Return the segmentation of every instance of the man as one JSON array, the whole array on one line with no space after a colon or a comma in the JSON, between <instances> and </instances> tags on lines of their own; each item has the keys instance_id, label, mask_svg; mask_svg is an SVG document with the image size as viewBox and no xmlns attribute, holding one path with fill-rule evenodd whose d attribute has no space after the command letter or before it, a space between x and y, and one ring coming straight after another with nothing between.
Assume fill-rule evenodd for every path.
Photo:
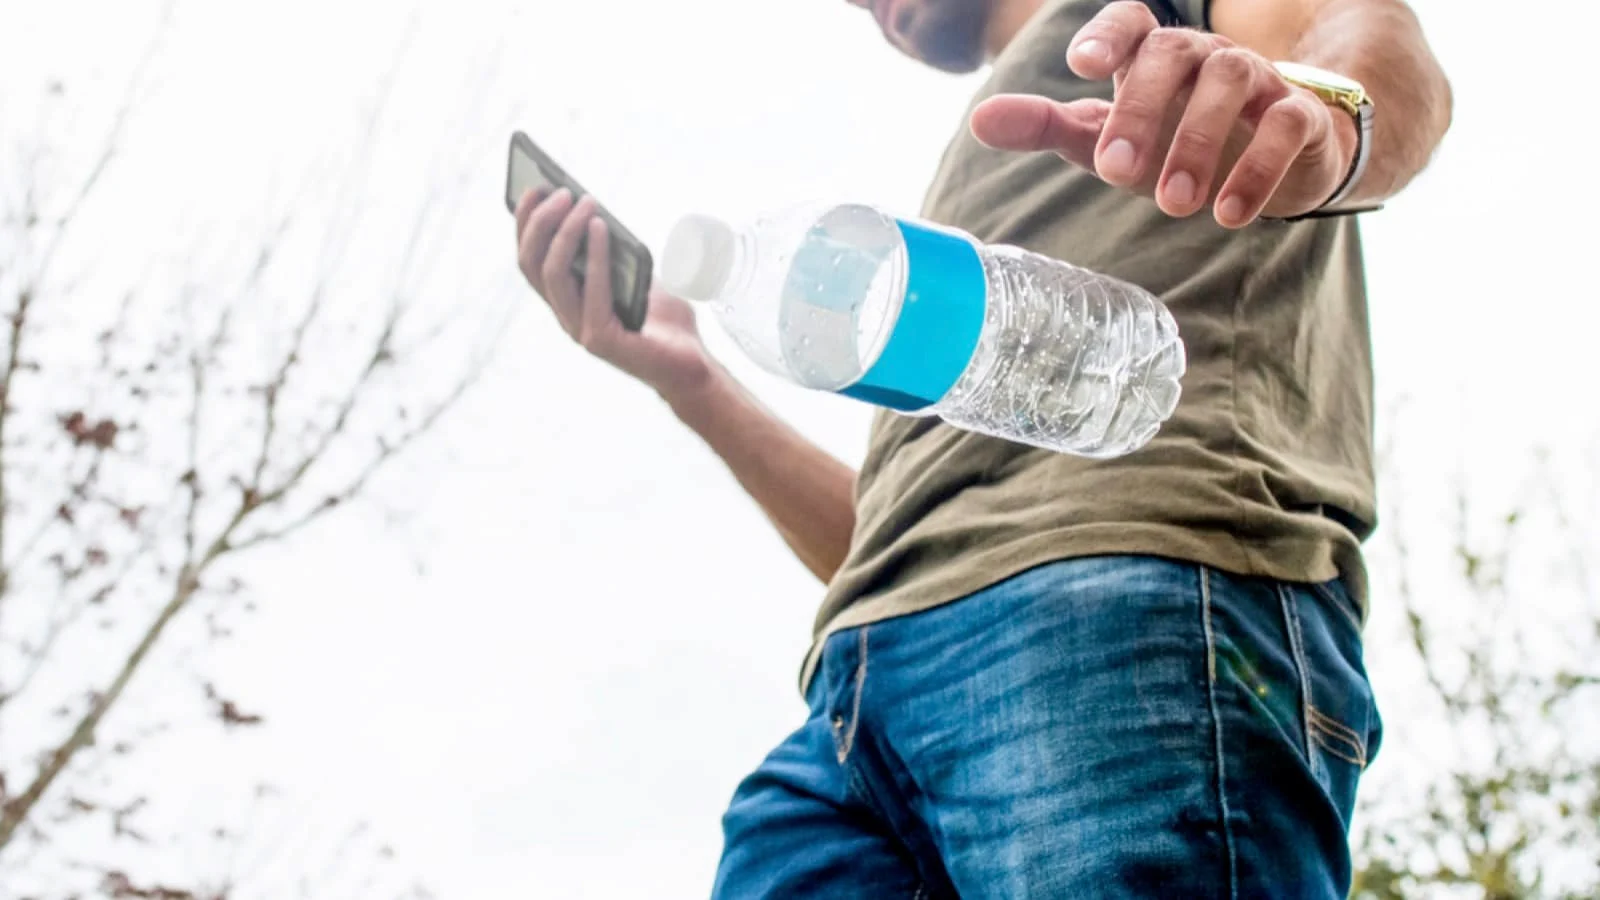
<instances>
[{"instance_id":1,"label":"man","mask_svg":"<svg viewBox=\"0 0 1600 900\"><path fill-rule=\"evenodd\" d=\"M1353 212L1389 198L1422 169L1450 122L1450 91L1409 9L1399 0L861 0L897 48L947 71L993 66L969 122L948 147L923 210L926 217L1135 282L1160 295L1175 314L1190 358L1181 406L1150 445L1123 458L1095 462L965 433L929 420L880 414L861 473L853 473L768 415L705 354L685 303L658 293L642 334L622 332L608 310L603 228L586 198L526 196L517 213L520 267L569 332L595 354L647 382L722 457L827 591L802 679L811 717L739 787L724 821L726 845L715 888L719 897L1345 897L1352 875L1346 834L1359 775L1378 749L1380 723L1362 664L1360 627L1367 596L1360 544L1374 526L1371 365L1360 244ZM591 248L586 295L580 296L567 265L584 237Z\"/></svg>"}]
</instances>

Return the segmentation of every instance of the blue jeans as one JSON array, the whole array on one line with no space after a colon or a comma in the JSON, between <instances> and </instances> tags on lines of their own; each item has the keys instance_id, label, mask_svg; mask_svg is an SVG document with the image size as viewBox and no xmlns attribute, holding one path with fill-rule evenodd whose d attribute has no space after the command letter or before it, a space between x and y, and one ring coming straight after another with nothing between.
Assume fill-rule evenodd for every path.
<instances>
[{"instance_id":1,"label":"blue jeans","mask_svg":"<svg viewBox=\"0 0 1600 900\"><path fill-rule=\"evenodd\" d=\"M1234 577L1203 567L1155 558L1101 557L1050 563L947 606L834 634L827 642L808 696L810 718L740 785L724 818L725 847L715 886L716 898L993 898L1256 897L1345 899L1352 878L1347 833L1359 776L1378 748L1381 726L1363 665L1357 612L1339 584L1305 585Z\"/></svg>"}]
</instances>

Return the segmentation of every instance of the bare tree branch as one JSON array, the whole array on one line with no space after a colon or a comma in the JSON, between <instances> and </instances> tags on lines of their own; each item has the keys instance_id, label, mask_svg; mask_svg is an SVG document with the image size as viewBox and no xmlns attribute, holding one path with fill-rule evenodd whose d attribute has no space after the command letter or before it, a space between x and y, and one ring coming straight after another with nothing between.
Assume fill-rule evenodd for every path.
<instances>
[{"instance_id":1,"label":"bare tree branch","mask_svg":"<svg viewBox=\"0 0 1600 900\"><path fill-rule=\"evenodd\" d=\"M46 281L52 263L70 225L84 204L101 182L104 174L115 156L134 107L137 94L143 88L150 67L156 59L168 25L175 0L168 0L162 10L156 31L142 52L125 87L123 96L114 114L112 124L100 142L100 149L86 176L60 216L56 220L56 230L43 253L38 266L32 277L32 285L36 289ZM38 213L30 196L28 207L30 217Z\"/></svg>"},{"instance_id":2,"label":"bare tree branch","mask_svg":"<svg viewBox=\"0 0 1600 900\"><path fill-rule=\"evenodd\" d=\"M78 602L71 604L67 612L59 618L53 618L41 642L31 653L27 666L17 681L5 692L0 694L0 709L13 698L22 694L50 658L57 640L81 619L82 615L92 607L103 603L139 563L146 561L156 539L159 528L142 529L142 537L137 549L125 556L121 568L110 576L96 589Z\"/></svg>"},{"instance_id":3,"label":"bare tree branch","mask_svg":"<svg viewBox=\"0 0 1600 900\"><path fill-rule=\"evenodd\" d=\"M378 338L374 349L358 374L356 380L339 402L333 421L315 440L312 449L306 452L285 478L277 485L261 493L255 506L267 506L276 504L299 485L311 469L322 460L333 443L344 434L354 413L378 370L393 359L393 339L398 320L398 310L392 310Z\"/></svg>"},{"instance_id":4,"label":"bare tree branch","mask_svg":"<svg viewBox=\"0 0 1600 900\"><path fill-rule=\"evenodd\" d=\"M0 586L10 583L9 573L23 567L31 558L32 554L52 528L62 522L62 518L52 511L40 517L32 532L19 545L18 552L10 559L0 558ZM131 290L124 295L113 323L98 338L98 371L113 372L112 347L116 339L126 328L136 294ZM89 470L83 477L75 480L67 492L67 498L87 497L97 483L105 453L111 449L92 443L88 446L93 454ZM84 408L92 411L100 408L97 391ZM4 522L9 516L0 512L0 529L4 528ZM4 458L3 445L0 445L0 459ZM0 590L0 601L4 591Z\"/></svg>"},{"instance_id":5,"label":"bare tree branch","mask_svg":"<svg viewBox=\"0 0 1600 900\"><path fill-rule=\"evenodd\" d=\"M186 560L179 571L173 593L124 662L108 688L93 698L88 710L65 741L49 754L47 761L25 791L6 803L0 811L0 851L4 850L20 825L77 752L92 742L95 730L106 713L120 698L132 678L170 623L195 596L201 585L201 576L217 558L227 551L232 534L250 512L241 506L199 559L192 562Z\"/></svg>"},{"instance_id":6,"label":"bare tree branch","mask_svg":"<svg viewBox=\"0 0 1600 900\"><path fill-rule=\"evenodd\" d=\"M391 375L411 366L431 376L440 356L411 355L421 284L428 279L449 229L435 215L439 198L431 193L384 270L397 284L378 283L390 303L352 307L363 341L350 359L341 343L332 356L355 365L344 378L327 378L335 363L316 358L324 333L339 334L339 300L353 266L372 156L405 54L402 48L366 111L365 139L356 142L350 169L332 191L334 208L311 217L310 269L291 272L288 233L322 195L289 208L248 265L195 292L194 257L175 297L162 296L158 277L141 294L169 304L124 330L134 294L129 292L111 332L119 340L101 343L98 370L88 361L89 397L60 412L62 431L48 443L36 442L24 422L58 412L31 397L44 380L18 376L35 370L40 335L75 284L61 272L89 205L98 205L116 179L118 146L149 76L158 36L138 66L109 129L80 176L53 193L38 179L26 180L28 270L20 281L10 259L0 289L18 299L0 364L0 596L29 599L15 642L0 634L11 694L0 693L0 708L13 720L34 704L6 704L22 690L45 691L80 633L115 641L109 672L87 667L73 673L84 685L52 705L60 729L41 734L32 773L0 772L0 856L9 864L55 837L60 814L111 814L113 835L137 842L136 805L114 807L85 778L148 737L148 730L118 731L110 749L106 720L140 671L151 677L153 649L183 637L171 624L193 606L192 619L229 596L216 577L218 562L265 543L287 538L336 508L362 498L386 467L430 430L484 372L484 356L456 382L434 380L410 396L444 396L391 412L385 393ZM277 273L301 278L284 355L264 360L229 349L244 329L244 300L279 301ZM101 892L123 897L209 897L198 890L154 885L125 872L93 867ZM213 693L207 696L226 724L252 725L257 718ZM335 857L322 877L346 887L364 874ZM68 352L64 369L68 390L79 390L80 362ZM8 417L21 384L27 418ZM245 248L223 240L231 264ZM35 655L22 659L9 655L14 642ZM251 399L230 407L241 386ZM444 322L423 340L441 338ZM230 433L240 420L248 435Z\"/></svg>"},{"instance_id":7,"label":"bare tree branch","mask_svg":"<svg viewBox=\"0 0 1600 900\"><path fill-rule=\"evenodd\" d=\"M172 596L127 657L107 690L93 698L88 710L65 741L54 750L28 787L20 794L8 801L0 811L0 851L9 844L17 829L79 750L91 743L96 728L106 713L118 700L140 665L172 620L193 595L198 585L186 571Z\"/></svg>"},{"instance_id":8,"label":"bare tree branch","mask_svg":"<svg viewBox=\"0 0 1600 900\"><path fill-rule=\"evenodd\" d=\"M4 564L6 549L6 536L5 527L11 501L6 492L6 429L11 416L11 395L21 360L25 325L33 300L33 291L25 286L18 295L16 307L8 318L9 334L8 352L4 366L0 371L0 609L3 605L10 579L9 570Z\"/></svg>"},{"instance_id":9,"label":"bare tree branch","mask_svg":"<svg viewBox=\"0 0 1600 900\"><path fill-rule=\"evenodd\" d=\"M284 524L257 532L232 543L229 550L241 551L266 543L283 539L312 523L328 512L345 504L363 492L378 473L397 455L412 445L414 441L432 430L438 421L481 376L484 367L476 366L456 384L449 395L430 409L419 423L406 431L393 441L380 440L378 451L370 461L340 488L331 493L319 503ZM318 454L309 454L306 459L313 461L318 458Z\"/></svg>"},{"instance_id":10,"label":"bare tree branch","mask_svg":"<svg viewBox=\"0 0 1600 900\"><path fill-rule=\"evenodd\" d=\"M198 346L191 350L189 359L190 381L192 394L187 425L187 444L188 466L179 482L187 488L188 498L184 528L184 566L192 566L195 562L198 520L203 492L201 484L199 450L202 428L202 411L207 398L206 385L206 374L215 361L217 353L227 334L231 310L224 309L213 334L202 348Z\"/></svg>"},{"instance_id":11,"label":"bare tree branch","mask_svg":"<svg viewBox=\"0 0 1600 900\"><path fill-rule=\"evenodd\" d=\"M264 419L263 434L258 455L247 487L259 495L263 489L265 472L271 456L272 445L277 433L279 404L292 370L299 362L304 351L307 334L321 310L321 293L313 296L301 318L292 331L289 346L274 374L261 389Z\"/></svg>"},{"instance_id":12,"label":"bare tree branch","mask_svg":"<svg viewBox=\"0 0 1600 900\"><path fill-rule=\"evenodd\" d=\"M267 488L265 478L272 443L277 433L279 404L293 370L301 359L308 333L324 310L331 273L338 269L349 246L348 238L339 241L325 234L318 269L319 274L304 311L292 332L289 347L273 376L262 389L264 420L263 436L259 454L247 489L255 495L254 502L263 505L274 503L297 485L328 445L341 434L361 390L380 365L389 359L391 349L388 345L398 324L399 310L393 307L375 351L358 377L356 388L349 393L319 447L307 455L281 484L274 488ZM351 164L356 176L342 179L334 208L341 211L355 209L354 192L365 184L379 122L391 99L396 79L416 26L414 17L409 24L390 68L379 81L376 99L365 118L362 139L358 141L359 155ZM330 232L340 227L337 216L330 219L327 227ZM265 259L257 271L264 269Z\"/></svg>"},{"instance_id":13,"label":"bare tree branch","mask_svg":"<svg viewBox=\"0 0 1600 900\"><path fill-rule=\"evenodd\" d=\"M99 185L116 152L133 108L135 99L157 54L168 23L174 0L168 0L162 11L157 30L143 51L114 114L112 124L100 143L100 150L85 177L60 216L32 274L22 278L15 307L8 318L9 342L5 363L0 370L0 610L4 607L11 569L6 564L6 528L10 499L7 493L7 473L6 430L12 411L12 397L16 378L24 361L23 348L29 311L39 291L45 286L58 251L83 205ZM28 179L23 216L23 231L32 230L40 220L34 180Z\"/></svg>"}]
</instances>

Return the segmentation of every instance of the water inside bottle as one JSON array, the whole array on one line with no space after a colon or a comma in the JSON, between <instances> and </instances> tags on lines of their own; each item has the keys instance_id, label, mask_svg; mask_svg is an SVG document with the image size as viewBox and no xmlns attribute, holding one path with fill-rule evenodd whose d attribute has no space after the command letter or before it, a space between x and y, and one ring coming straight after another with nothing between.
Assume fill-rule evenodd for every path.
<instances>
[{"instance_id":1,"label":"water inside bottle","mask_svg":"<svg viewBox=\"0 0 1600 900\"><path fill-rule=\"evenodd\" d=\"M894 220L867 206L845 205L828 210L811 226L790 264L780 296L778 338L784 363L794 381L807 388L834 391L854 383L869 369L886 344L904 290L905 256L904 240Z\"/></svg>"}]
</instances>

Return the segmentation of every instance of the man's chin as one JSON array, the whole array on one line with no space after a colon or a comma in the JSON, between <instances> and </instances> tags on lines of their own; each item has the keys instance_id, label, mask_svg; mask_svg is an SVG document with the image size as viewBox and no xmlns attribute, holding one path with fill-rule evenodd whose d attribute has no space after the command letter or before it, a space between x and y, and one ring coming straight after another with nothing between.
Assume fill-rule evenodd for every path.
<instances>
[{"instance_id":1,"label":"man's chin","mask_svg":"<svg viewBox=\"0 0 1600 900\"><path fill-rule=\"evenodd\" d=\"M969 74L978 70L984 65L985 61L981 53L956 53L932 51L924 48L914 46L898 45L902 52L914 59L932 68L946 73L960 75Z\"/></svg>"},{"instance_id":2,"label":"man's chin","mask_svg":"<svg viewBox=\"0 0 1600 900\"><path fill-rule=\"evenodd\" d=\"M921 61L933 68L945 73L957 75L963 75L972 73L980 69L985 62L980 58L947 59L945 60L922 58Z\"/></svg>"},{"instance_id":3,"label":"man's chin","mask_svg":"<svg viewBox=\"0 0 1600 900\"><path fill-rule=\"evenodd\" d=\"M984 64L982 59L970 59L961 61L939 62L928 61L927 64L938 70L949 74L962 75L968 74L978 71Z\"/></svg>"}]
</instances>

